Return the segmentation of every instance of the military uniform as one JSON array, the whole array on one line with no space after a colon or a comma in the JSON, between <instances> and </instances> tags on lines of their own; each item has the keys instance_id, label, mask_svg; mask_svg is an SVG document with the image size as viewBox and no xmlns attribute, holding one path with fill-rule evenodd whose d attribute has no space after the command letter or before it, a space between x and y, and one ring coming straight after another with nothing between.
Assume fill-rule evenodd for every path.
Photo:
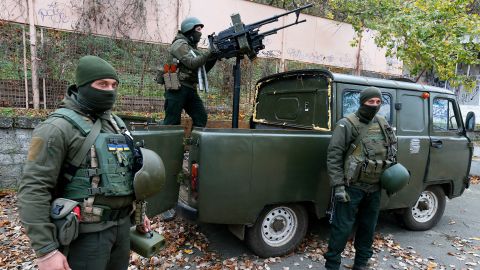
<instances>
[{"instance_id":1,"label":"military uniform","mask_svg":"<svg viewBox=\"0 0 480 270\"><path fill-rule=\"evenodd\" d=\"M331 226L328 250L324 255L327 269L339 269L341 262L341 256L355 223L357 224L354 245L356 251L354 265L354 269L364 269L373 253L372 246L374 233L379 213L381 189L379 181L382 172L392 164L390 160L395 153L391 153L391 144L395 143L394 135L385 119L377 116L368 123L360 121L358 112L342 119L338 122L331 139L327 154L327 167L332 187L344 187L350 201L344 202L336 201ZM355 141L361 132L363 134L359 142ZM352 146L353 142L359 145Z\"/></svg>"},{"instance_id":2,"label":"military uniform","mask_svg":"<svg viewBox=\"0 0 480 270\"><path fill-rule=\"evenodd\" d=\"M39 258L56 250L62 251L67 258L69 266L73 269L127 269L129 262L129 231L132 224L130 216L132 212L132 203L135 199L133 189L132 160L126 145L121 144L122 152L117 158L105 147L98 146L100 142L108 141L110 136L111 147L119 150L117 141L122 141L125 137L120 134L126 130L123 122L109 111L95 114L87 108L88 104L81 104L80 89L75 85L71 85L58 111L52 114L33 131L32 140L18 192L18 201L21 220L31 241L32 246ZM63 245L57 228L51 216L53 212L52 201L57 198L65 198L78 202L81 210L77 238L67 245ZM98 68L96 73L84 75L88 78L113 78L117 80L116 73L110 65L99 58L88 56L82 63L91 63L83 69L90 73L89 67L96 68L95 64L106 65L104 69ZM86 143L87 154L77 159L87 137L84 129L93 128L94 124L100 129L94 143L99 164L97 168L91 166L93 157L90 144ZM110 95L113 99L108 102L100 100L98 107L106 106L110 108L114 101L114 95L105 90L89 90L90 85L85 82L86 91L102 91ZM97 189L91 183L93 177L102 177ZM72 168L73 160L80 160L79 167ZM111 75L101 73L102 69ZM98 92L94 95L102 95L102 92ZM85 203L91 197L91 203ZM63 205L57 205L62 211Z\"/></svg>"},{"instance_id":3,"label":"military uniform","mask_svg":"<svg viewBox=\"0 0 480 270\"><path fill-rule=\"evenodd\" d=\"M205 65L205 69L207 73L214 65L217 59L211 59L211 53L198 50L196 45L192 40L187 38L180 30L169 49L170 56L167 62L174 63L175 58L178 62L178 76L181 87L177 90L167 90L165 93L165 114L164 124L173 125L180 125L182 108L192 117L193 126L201 127L205 127L207 122L207 114L203 103L197 92L196 87L198 83L198 69Z\"/></svg>"}]
</instances>

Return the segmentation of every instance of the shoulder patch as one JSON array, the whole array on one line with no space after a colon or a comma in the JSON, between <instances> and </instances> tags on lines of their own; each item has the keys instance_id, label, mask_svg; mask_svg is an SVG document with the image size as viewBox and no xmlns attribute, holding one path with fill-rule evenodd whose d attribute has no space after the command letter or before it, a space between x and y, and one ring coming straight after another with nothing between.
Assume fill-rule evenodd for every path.
<instances>
[{"instance_id":1,"label":"shoulder patch","mask_svg":"<svg viewBox=\"0 0 480 270\"><path fill-rule=\"evenodd\" d=\"M39 137L32 137L32 138L28 153L27 158L28 161L35 161L37 158L39 153L42 149L43 148L44 142L43 138Z\"/></svg>"}]
</instances>

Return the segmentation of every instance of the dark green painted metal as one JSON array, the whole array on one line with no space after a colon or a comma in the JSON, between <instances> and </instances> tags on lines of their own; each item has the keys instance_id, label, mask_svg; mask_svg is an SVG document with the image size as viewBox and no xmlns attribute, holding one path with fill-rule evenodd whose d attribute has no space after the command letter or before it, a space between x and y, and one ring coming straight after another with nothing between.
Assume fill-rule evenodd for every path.
<instances>
[{"instance_id":1,"label":"dark green painted metal","mask_svg":"<svg viewBox=\"0 0 480 270\"><path fill-rule=\"evenodd\" d=\"M177 176L181 169L183 160L183 142L184 130L182 126L171 126L153 125L147 126L142 125L134 127L132 134L136 142L144 142L144 147L156 152L161 157L166 169L166 179L165 188L156 195L148 199L147 214L149 216L153 216L170 209L175 206L178 199L179 185L177 180Z\"/></svg>"},{"instance_id":2,"label":"dark green painted metal","mask_svg":"<svg viewBox=\"0 0 480 270\"><path fill-rule=\"evenodd\" d=\"M410 207L415 203L418 197L425 187L424 179L425 179L428 162L429 149L430 141L428 129L428 105L428 100L421 98L421 92L412 91L398 90L396 102L402 103L402 109L396 112L396 128L398 143L398 152L397 157L399 162L407 168L411 174L410 183L399 192L389 198L386 194L382 194L382 206L387 209L405 208ZM416 147L418 141L418 153L412 153L411 149ZM412 120L420 124L411 126Z\"/></svg>"},{"instance_id":3,"label":"dark green painted metal","mask_svg":"<svg viewBox=\"0 0 480 270\"><path fill-rule=\"evenodd\" d=\"M226 224L253 224L259 213L266 205L288 203L312 203L318 217L323 217L328 206L330 190L326 167L326 152L332 131L322 131L282 129L285 125L279 124L278 129L261 129L247 130L225 129L195 129L192 134L192 142L190 154L190 162L194 161L199 163L199 190L196 198L190 197L189 204L198 209L199 221ZM383 93L388 93L392 99L392 125L396 130L398 138L398 159L411 173L410 183L403 189L389 198L383 191L382 198L382 209L393 209L411 207L425 187L431 184L445 183L452 186L452 197L461 195L471 159L471 152L468 146L468 140L462 132L450 132L446 134L435 134L431 129L431 102L436 95L454 99L453 93L444 89L402 82L334 74L324 70L303 70L299 71L282 73L267 77L259 81L257 102L267 102L277 101L271 96L287 95L294 96L295 90L301 96L313 89L326 89L325 80L310 80L305 78L323 78L327 76L333 79L331 87L331 127L335 126L336 121L342 117L342 93L348 89L359 90L371 85L379 87ZM271 120L278 116L279 108L273 104L264 104L257 107L257 120L263 116ZM291 126L300 126L317 121L314 117L308 115L304 118L291 116ZM430 139L442 137L446 152L437 151L430 146ZM288 118L296 105L288 101L283 104L287 110L281 112ZM428 91L432 97L425 99L421 95ZM315 117L321 109L315 108ZM398 109L394 109L396 104L402 105ZM311 95L311 100L317 98Z\"/></svg>"},{"instance_id":4,"label":"dark green painted metal","mask_svg":"<svg viewBox=\"0 0 480 270\"><path fill-rule=\"evenodd\" d=\"M279 73L260 79L257 84L261 84L273 80L284 80L289 77L296 77L300 78L306 76L310 76L322 74L330 78L337 83L344 83L362 86L374 86L384 88L400 89L418 91L435 92L449 94L453 94L452 91L442 88L419 84L400 81L382 79L367 77L349 75L347 74L333 73L327 70L321 69L307 69L303 70L298 70Z\"/></svg>"},{"instance_id":5,"label":"dark green painted metal","mask_svg":"<svg viewBox=\"0 0 480 270\"><path fill-rule=\"evenodd\" d=\"M430 160L428 169L427 182L441 181L453 183L452 197L459 196L463 191L463 184L464 180L468 175L468 168L472 158L469 146L468 147L469 141L465 135L459 130L454 130L442 131L434 130L432 125L430 125L430 137L431 141L438 140L442 142L442 147L440 148L430 147ZM433 102L435 98L444 98L449 100L456 104L454 96L437 93L433 93L430 97L430 106L433 106ZM457 117L457 122L462 130L463 128L461 117ZM457 115L460 115L458 105L454 105ZM430 121L432 122L433 116L430 112Z\"/></svg>"},{"instance_id":6,"label":"dark green painted metal","mask_svg":"<svg viewBox=\"0 0 480 270\"><path fill-rule=\"evenodd\" d=\"M257 96L256 104L255 121L264 123L287 126L305 128L311 129L313 126L323 128L328 128L328 114L330 110L328 92L328 84L327 77L321 73L315 75L302 77L301 80L293 76L280 80L274 80L262 83L261 89Z\"/></svg>"},{"instance_id":7,"label":"dark green painted metal","mask_svg":"<svg viewBox=\"0 0 480 270\"><path fill-rule=\"evenodd\" d=\"M198 146L192 146L191 152L197 154L199 163L199 195L197 205L199 212L199 220L211 223L234 224L252 224L256 219L258 214L266 205L293 202L312 202L318 206L317 214L323 216L328 203L330 190L326 170L326 151L331 134L325 132L303 131L257 130L213 129L193 130L193 137L200 138Z\"/></svg>"}]
</instances>

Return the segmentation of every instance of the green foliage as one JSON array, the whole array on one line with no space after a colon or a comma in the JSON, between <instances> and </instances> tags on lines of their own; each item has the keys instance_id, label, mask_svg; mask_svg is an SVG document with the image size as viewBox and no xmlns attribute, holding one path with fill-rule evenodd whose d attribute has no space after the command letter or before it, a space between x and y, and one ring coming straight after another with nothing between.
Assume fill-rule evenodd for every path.
<instances>
[{"instance_id":1,"label":"green foliage","mask_svg":"<svg viewBox=\"0 0 480 270\"><path fill-rule=\"evenodd\" d=\"M357 34L354 46L366 29L372 29L376 31L375 43L379 46L387 49L387 56L395 56L402 61L412 75L420 75L425 71L434 70L441 80L448 80L453 87L462 84L467 88L473 89L475 82L462 75L456 75L456 65L462 63L471 65L480 63L478 57L480 50L480 17L472 10L474 0L338 0L332 0L330 4L336 14L344 14L338 19L352 24Z\"/></svg>"},{"instance_id":2,"label":"green foliage","mask_svg":"<svg viewBox=\"0 0 480 270\"><path fill-rule=\"evenodd\" d=\"M12 108L0 108L0 116L9 117L11 117L15 115L15 110Z\"/></svg>"}]
</instances>

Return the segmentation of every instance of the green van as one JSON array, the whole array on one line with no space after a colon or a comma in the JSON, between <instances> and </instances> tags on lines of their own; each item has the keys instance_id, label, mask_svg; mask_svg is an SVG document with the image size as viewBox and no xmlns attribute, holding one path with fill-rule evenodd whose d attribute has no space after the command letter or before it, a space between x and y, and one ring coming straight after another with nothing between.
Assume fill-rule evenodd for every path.
<instances>
[{"instance_id":1,"label":"green van","mask_svg":"<svg viewBox=\"0 0 480 270\"><path fill-rule=\"evenodd\" d=\"M459 197L469 185L469 171L474 146L467 136L466 126L474 127L475 115L469 113L464 126L459 106L453 93L445 89L401 81L379 79L332 73L324 69L291 71L274 75L258 80L254 113L249 129L221 129L195 128L187 142L190 148L187 173L188 178L181 183L179 209L188 217L207 223L228 224L231 231L239 238L245 241L252 251L262 257L277 256L289 253L299 244L305 235L309 217L323 218L329 206L331 192L326 167L326 152L333 129L338 120L357 109L359 92L367 86L375 86L382 90L383 101L380 113L390 122L398 137L398 159L411 173L410 183L399 192L391 196L382 193L382 209L396 211L401 217L406 228L413 230L426 230L431 228L442 218L447 198Z\"/></svg>"}]
</instances>

